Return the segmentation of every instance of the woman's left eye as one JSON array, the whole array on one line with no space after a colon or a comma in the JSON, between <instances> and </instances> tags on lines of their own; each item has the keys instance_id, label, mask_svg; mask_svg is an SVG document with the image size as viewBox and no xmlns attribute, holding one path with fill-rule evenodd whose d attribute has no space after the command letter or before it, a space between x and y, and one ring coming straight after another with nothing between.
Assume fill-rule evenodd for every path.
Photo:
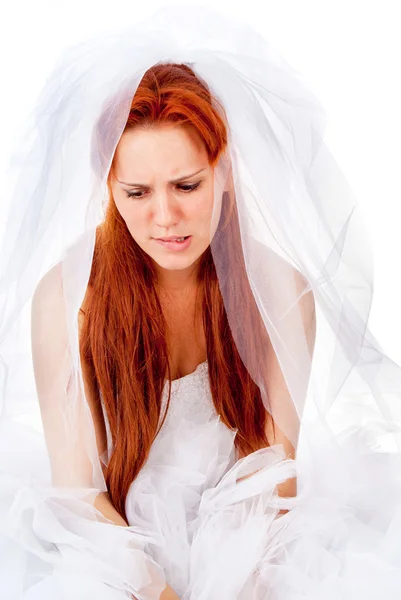
<instances>
[{"instance_id":1,"label":"woman's left eye","mask_svg":"<svg viewBox=\"0 0 401 600\"><path fill-rule=\"evenodd\" d=\"M179 184L178 186L184 193L188 193L193 191L198 188L201 182L200 181L194 184ZM130 191L126 191L127 198L142 199L143 195L139 195L137 194L142 194L144 193L140 191L134 192Z\"/></svg>"},{"instance_id":2,"label":"woman's left eye","mask_svg":"<svg viewBox=\"0 0 401 600\"><path fill-rule=\"evenodd\" d=\"M200 184L200 182L198 182L194 184L183 184L180 186L177 187L181 187L183 190L184 191L189 192L194 190L198 188ZM188 189L183 189L184 188L190 188Z\"/></svg>"}]
</instances>

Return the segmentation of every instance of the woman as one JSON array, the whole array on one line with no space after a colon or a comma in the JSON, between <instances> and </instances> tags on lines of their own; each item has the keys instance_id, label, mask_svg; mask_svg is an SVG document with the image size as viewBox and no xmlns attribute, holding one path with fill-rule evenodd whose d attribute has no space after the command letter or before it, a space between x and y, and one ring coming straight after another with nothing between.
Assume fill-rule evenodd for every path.
<instances>
[{"instance_id":1,"label":"woman","mask_svg":"<svg viewBox=\"0 0 401 600\"><path fill-rule=\"evenodd\" d=\"M319 128L321 114L312 96L254 33L229 22L237 45L248 49L248 55L197 50L176 48L164 31L165 18L161 12L144 26L123 33L72 48L59 63L37 106L36 125L39 132L25 171L40 157L43 164L17 239L5 238L4 249L12 255L1 284L10 280L4 307L3 362L12 368L18 355L7 354L7 342L32 358L35 393L30 389L31 407L37 397L44 432L28 442L17 418L10 418L2 441L25 451L22 467L15 458L4 470L8 477L2 497L3 546L9 551L0 581L10 598L174 598L191 599L376 598L379 593L394 598L401 585L396 518L400 496L399 452L378 450L378 441L397 444L400 382L398 367L381 354L366 327L365 298L354 293L360 270L344 183L320 144L310 143ZM31 349L22 334L16 347L10 335L16 322L10 298L20 307L31 296ZM19 387L9 371L6 400L16 402ZM334 214L323 181L341 193ZM167 14L179 33L187 18ZM192 33L201 39L202 27L198 19ZM216 32L225 20L213 14ZM396 390L397 405L384 398ZM316 334L320 334L319 354L315 351ZM265 113L261 99L271 102Z\"/></svg>"}]
</instances>

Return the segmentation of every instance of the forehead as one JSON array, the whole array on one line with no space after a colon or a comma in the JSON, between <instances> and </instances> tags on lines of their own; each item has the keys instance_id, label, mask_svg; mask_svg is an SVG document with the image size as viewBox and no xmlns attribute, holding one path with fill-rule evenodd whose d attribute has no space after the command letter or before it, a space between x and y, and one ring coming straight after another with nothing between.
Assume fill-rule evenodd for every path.
<instances>
[{"instance_id":1,"label":"forehead","mask_svg":"<svg viewBox=\"0 0 401 600\"><path fill-rule=\"evenodd\" d=\"M196 131L191 127L165 125L150 129L138 128L130 129L123 133L116 149L114 161L117 177L125 181L136 181L144 183L149 183L155 178L169 179L190 173L208 165L206 148Z\"/></svg>"}]
</instances>

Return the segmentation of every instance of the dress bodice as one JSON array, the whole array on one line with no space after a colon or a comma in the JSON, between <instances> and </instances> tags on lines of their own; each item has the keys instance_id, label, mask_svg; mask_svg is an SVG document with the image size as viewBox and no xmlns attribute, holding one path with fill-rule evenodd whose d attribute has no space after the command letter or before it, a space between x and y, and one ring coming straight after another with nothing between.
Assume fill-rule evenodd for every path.
<instances>
[{"instance_id":1,"label":"dress bodice","mask_svg":"<svg viewBox=\"0 0 401 600\"><path fill-rule=\"evenodd\" d=\"M209 386L208 375L208 362L204 361L197 366L194 372L180 378L171 381L171 399L163 429L173 428L177 419L186 418L190 419L199 423L209 419L212 414L216 415ZM166 378L162 396L162 408L160 420L162 420L167 403L168 393L168 381Z\"/></svg>"},{"instance_id":2,"label":"dress bodice","mask_svg":"<svg viewBox=\"0 0 401 600\"><path fill-rule=\"evenodd\" d=\"M194 372L175 380L171 380L171 396L166 418L151 447L147 460L136 478L132 483L126 498L126 513L129 524L138 526L142 523L149 528L161 519L167 526L176 515L179 506L188 521L195 516L197 506L204 490L215 485L236 459L234 441L235 433L223 424L214 407L208 379L208 361L198 364ZM162 394L162 407L159 423L162 421L167 403L169 382L166 378ZM188 531L182 532L185 542L189 544Z\"/></svg>"}]
</instances>

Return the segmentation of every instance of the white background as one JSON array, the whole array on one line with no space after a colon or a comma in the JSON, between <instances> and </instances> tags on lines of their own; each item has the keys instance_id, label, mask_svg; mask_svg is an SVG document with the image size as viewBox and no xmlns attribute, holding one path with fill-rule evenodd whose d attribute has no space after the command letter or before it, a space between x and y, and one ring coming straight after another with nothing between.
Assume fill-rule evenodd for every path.
<instances>
[{"instance_id":1,"label":"white background","mask_svg":"<svg viewBox=\"0 0 401 600\"><path fill-rule=\"evenodd\" d=\"M307 78L331 119L326 141L347 178L362 209L374 256L375 272L375 287L369 327L390 357L401 365L401 234L400 230L401 200L401 152L400 145L401 123L401 49L400 22L398 18L399 1L324 0L230 1L209 0L202 3L228 11L247 22L264 34L290 64ZM6 166L10 150L17 139L19 125L30 109L61 48L109 27L118 27L148 15L165 2L116 0L13 0L0 13L0 64L2 79L0 98L0 207L6 206L8 201Z\"/></svg>"}]
</instances>

